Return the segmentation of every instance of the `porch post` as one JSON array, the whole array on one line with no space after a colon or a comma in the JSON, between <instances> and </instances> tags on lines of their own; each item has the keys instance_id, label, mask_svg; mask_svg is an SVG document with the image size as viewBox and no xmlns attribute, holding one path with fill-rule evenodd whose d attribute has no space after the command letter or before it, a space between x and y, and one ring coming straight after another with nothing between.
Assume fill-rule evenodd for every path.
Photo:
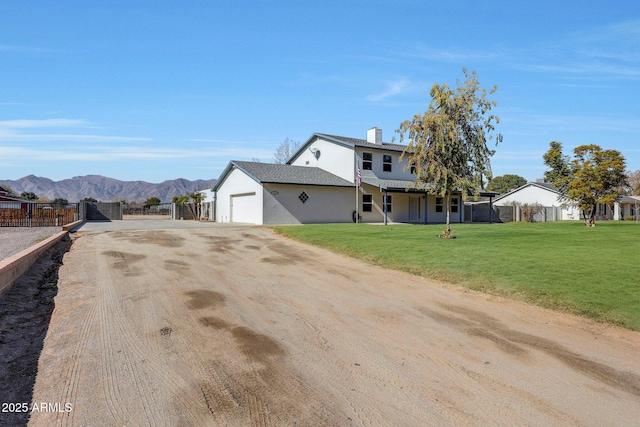
<instances>
[{"instance_id":1,"label":"porch post","mask_svg":"<svg viewBox=\"0 0 640 427\"><path fill-rule=\"evenodd\" d=\"M490 195L489 200L489 204L490 210L489 214L490 224L494 223L493 222L493 211L492 198Z\"/></svg>"},{"instance_id":2,"label":"porch post","mask_svg":"<svg viewBox=\"0 0 640 427\"><path fill-rule=\"evenodd\" d=\"M383 207L384 221L384 225L387 225L387 211L386 206L387 194L387 190L385 189L383 189Z\"/></svg>"},{"instance_id":3,"label":"porch post","mask_svg":"<svg viewBox=\"0 0 640 427\"><path fill-rule=\"evenodd\" d=\"M425 193L424 198L425 196L424 209L424 223L427 224L428 224L428 217L427 219L428 213L428 194Z\"/></svg>"}]
</instances>

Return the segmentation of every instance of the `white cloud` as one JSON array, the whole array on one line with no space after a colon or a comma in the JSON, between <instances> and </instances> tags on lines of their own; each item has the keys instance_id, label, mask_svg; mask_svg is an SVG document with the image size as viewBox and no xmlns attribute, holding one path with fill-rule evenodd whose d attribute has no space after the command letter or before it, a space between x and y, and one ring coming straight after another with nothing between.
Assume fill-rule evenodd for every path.
<instances>
[{"instance_id":1,"label":"white cloud","mask_svg":"<svg viewBox=\"0 0 640 427\"><path fill-rule=\"evenodd\" d=\"M8 52L25 53L53 53L57 52L56 50L47 48L34 47L26 46L12 45L4 44L0 44L0 51Z\"/></svg>"},{"instance_id":2,"label":"white cloud","mask_svg":"<svg viewBox=\"0 0 640 427\"><path fill-rule=\"evenodd\" d=\"M388 82L386 88L381 92L367 97L367 100L373 102L379 102L403 93L407 91L409 87L409 81L405 78L401 78L394 81Z\"/></svg>"},{"instance_id":3,"label":"white cloud","mask_svg":"<svg viewBox=\"0 0 640 427\"><path fill-rule=\"evenodd\" d=\"M69 127L85 127L90 124L84 120L72 119L45 119L41 120L21 119L16 120L0 120L0 129L23 129L46 128Z\"/></svg>"},{"instance_id":4,"label":"white cloud","mask_svg":"<svg viewBox=\"0 0 640 427\"><path fill-rule=\"evenodd\" d=\"M270 158L274 154L268 150L245 148L213 148L201 147L192 150L184 149L173 149L137 146L131 147L121 147L117 146L105 147L94 147L90 148L70 146L64 149L30 148L11 146L0 146L0 157L7 161L12 158L14 164L21 164L39 161L55 161L59 162L70 161L95 161L100 162L111 161L144 160L150 161L154 160L189 159L204 159L208 158L215 159L221 158L225 161L232 158L245 159L253 157L262 158Z\"/></svg>"}]
</instances>

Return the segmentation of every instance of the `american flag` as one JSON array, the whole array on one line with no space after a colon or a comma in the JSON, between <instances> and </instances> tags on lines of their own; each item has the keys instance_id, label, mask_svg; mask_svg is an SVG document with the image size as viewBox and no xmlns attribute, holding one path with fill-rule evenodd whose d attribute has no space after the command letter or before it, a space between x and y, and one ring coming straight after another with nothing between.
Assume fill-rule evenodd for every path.
<instances>
[{"instance_id":1,"label":"american flag","mask_svg":"<svg viewBox=\"0 0 640 427\"><path fill-rule=\"evenodd\" d=\"M362 180L361 176L361 172L359 167L359 163L358 162L357 169L357 184L359 188L361 185Z\"/></svg>"}]
</instances>

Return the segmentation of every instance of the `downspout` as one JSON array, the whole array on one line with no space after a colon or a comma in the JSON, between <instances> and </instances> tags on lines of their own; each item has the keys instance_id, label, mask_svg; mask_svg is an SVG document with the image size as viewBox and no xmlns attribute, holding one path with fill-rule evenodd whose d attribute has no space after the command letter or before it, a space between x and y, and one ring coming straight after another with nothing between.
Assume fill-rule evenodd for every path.
<instances>
[{"instance_id":1,"label":"downspout","mask_svg":"<svg viewBox=\"0 0 640 427\"><path fill-rule=\"evenodd\" d=\"M214 191L213 194L213 207L212 209L213 217L212 221L215 222L217 221L217 215L216 217L217 209L217 191Z\"/></svg>"}]
</instances>

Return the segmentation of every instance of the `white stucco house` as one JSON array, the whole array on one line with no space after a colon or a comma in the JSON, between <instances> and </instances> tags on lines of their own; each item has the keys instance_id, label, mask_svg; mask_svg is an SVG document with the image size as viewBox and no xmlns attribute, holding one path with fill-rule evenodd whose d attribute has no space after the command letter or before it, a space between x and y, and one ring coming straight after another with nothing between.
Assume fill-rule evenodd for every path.
<instances>
[{"instance_id":1,"label":"white stucco house","mask_svg":"<svg viewBox=\"0 0 640 427\"><path fill-rule=\"evenodd\" d=\"M554 220L582 220L581 213L577 206L567 206L561 207L562 203L559 199L560 192L551 184L544 182L530 182L512 191L496 197L494 204L497 206L511 206L513 203L528 204L538 203L546 207L557 207L560 213ZM639 200L631 196L621 196L620 200L615 203L613 207L602 204L598 204L597 213L598 219L608 219L619 220L631 217L635 218L640 213L639 206Z\"/></svg>"},{"instance_id":2,"label":"white stucco house","mask_svg":"<svg viewBox=\"0 0 640 427\"><path fill-rule=\"evenodd\" d=\"M533 204L537 203L546 207L558 207L560 214L555 220L580 220L580 210L575 206L559 207L563 204L559 199L560 192L551 184L543 182L530 182L520 187L497 197L493 203L497 206L510 206L516 203L523 204Z\"/></svg>"},{"instance_id":3,"label":"white stucco house","mask_svg":"<svg viewBox=\"0 0 640 427\"><path fill-rule=\"evenodd\" d=\"M382 130L373 127L367 133L367 139L362 139L315 133L305 142L286 164L272 164L253 162L231 161L221 174L216 184L206 197L215 201L211 219L220 222L232 222L258 224L292 224L353 222L357 218L362 222L383 222L442 223L447 218L443 198L429 194L428 188L414 189L411 185L415 178L410 170L403 170L407 163L406 156L401 163L399 158L406 146L382 142ZM456 194L452 201L451 222L464 222L464 212L461 194Z\"/></svg>"}]
</instances>

